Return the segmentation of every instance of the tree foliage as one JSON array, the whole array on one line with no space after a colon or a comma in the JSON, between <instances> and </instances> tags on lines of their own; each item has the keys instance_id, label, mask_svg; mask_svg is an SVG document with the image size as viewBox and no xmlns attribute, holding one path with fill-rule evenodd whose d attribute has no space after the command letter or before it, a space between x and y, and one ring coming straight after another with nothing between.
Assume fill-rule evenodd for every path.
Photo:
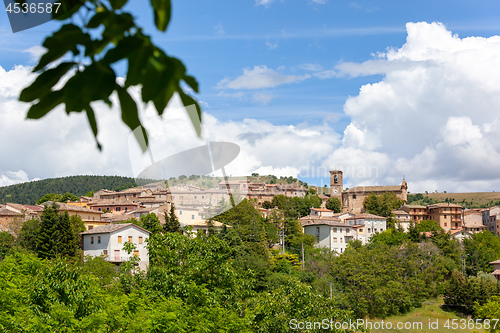
<instances>
[{"instance_id":1,"label":"tree foliage","mask_svg":"<svg viewBox=\"0 0 500 333\"><path fill-rule=\"evenodd\" d=\"M58 206L55 203L50 206L46 205L42 213L36 241L36 253L42 258L54 258L58 256L65 256L74 257L80 254L80 232L85 230L82 220L77 215L69 217L68 212L59 214Z\"/></svg>"},{"instance_id":2,"label":"tree foliage","mask_svg":"<svg viewBox=\"0 0 500 333\"><path fill-rule=\"evenodd\" d=\"M165 220L164 231L167 232L180 232L181 227L178 219L175 213L175 207L173 203L172 202L170 209L170 214L166 209L165 212Z\"/></svg>"},{"instance_id":3,"label":"tree foliage","mask_svg":"<svg viewBox=\"0 0 500 333\"><path fill-rule=\"evenodd\" d=\"M392 211L399 208L403 204L403 200L399 199L394 193L389 192L385 192L384 194L378 196L373 193L366 197L363 203L363 206L366 211L372 214L385 217L392 217Z\"/></svg>"},{"instance_id":4,"label":"tree foliage","mask_svg":"<svg viewBox=\"0 0 500 333\"><path fill-rule=\"evenodd\" d=\"M336 213L340 213L342 209L342 205L340 199L333 197L331 197L327 199L325 206L326 208L335 212Z\"/></svg>"},{"instance_id":5,"label":"tree foliage","mask_svg":"<svg viewBox=\"0 0 500 333\"><path fill-rule=\"evenodd\" d=\"M71 176L69 177L46 179L13 185L0 187L0 203L13 202L21 204L33 205L43 196L49 193L62 194L67 193L72 193L76 196L88 195L90 191L96 191L101 189L118 190L126 189L137 185L133 178L117 176Z\"/></svg>"}]
</instances>

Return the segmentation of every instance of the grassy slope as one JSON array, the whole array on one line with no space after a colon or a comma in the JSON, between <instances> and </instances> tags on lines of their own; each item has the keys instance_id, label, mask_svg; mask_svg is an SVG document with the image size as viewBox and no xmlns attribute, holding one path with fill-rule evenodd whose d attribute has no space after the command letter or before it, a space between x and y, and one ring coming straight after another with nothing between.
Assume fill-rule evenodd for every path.
<instances>
[{"instance_id":1,"label":"grassy slope","mask_svg":"<svg viewBox=\"0 0 500 333\"><path fill-rule=\"evenodd\" d=\"M460 320L464 319L468 320L468 318L463 318L452 312L445 311L440 307L443 303L442 299L437 299L426 302L423 307L414 310L404 315L391 317L384 319L384 323L391 322L393 326L392 330L387 329L381 330L383 329L376 330L374 329L370 332L376 332L393 333L397 332L406 333L417 332L422 333L451 332L455 333L476 332L486 332L482 329L461 329L459 328L454 330L445 328L444 326L447 320L450 319L450 325L452 319L457 319L456 321L460 326ZM394 329L398 322L406 323L407 322L413 323L418 322L422 322L423 326L423 330L417 329ZM432 322L439 321L438 329L429 329L429 320Z\"/></svg>"}]
</instances>

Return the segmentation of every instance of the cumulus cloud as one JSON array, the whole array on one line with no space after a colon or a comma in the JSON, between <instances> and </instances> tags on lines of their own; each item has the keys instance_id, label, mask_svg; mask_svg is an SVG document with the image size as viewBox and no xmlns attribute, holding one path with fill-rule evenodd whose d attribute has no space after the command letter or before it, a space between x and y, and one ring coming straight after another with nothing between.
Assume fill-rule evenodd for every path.
<instances>
[{"instance_id":1,"label":"cumulus cloud","mask_svg":"<svg viewBox=\"0 0 500 333\"><path fill-rule=\"evenodd\" d=\"M310 160L322 160L333 150L333 145L340 143L340 135L327 126L311 127L306 125L294 126L282 125L278 126L266 121L251 119L236 122L219 120L208 113L204 113L204 138L198 138L178 96L172 99L163 117L159 118L152 106L141 107L140 116L149 133L151 155L142 153L135 139L126 126L122 124L117 106L110 109L106 106L98 103L94 105L99 127L99 140L103 146L102 153L97 150L93 136L84 115L75 113L67 116L62 108L57 108L40 120L25 120L28 105L17 100L20 90L35 78L30 68L20 66L8 71L0 68L0 141L4 143L0 147L0 186L42 178L66 176L80 174L137 176L141 171L152 163L189 149L203 145L208 141L223 141L236 143L241 149L239 156L227 166L227 173L233 175L248 175L257 170L284 175L297 175L298 170ZM139 90L130 89L132 97L139 101ZM272 96L259 96L264 101ZM116 97L112 96L112 101L117 105Z\"/></svg>"},{"instance_id":2,"label":"cumulus cloud","mask_svg":"<svg viewBox=\"0 0 500 333\"><path fill-rule=\"evenodd\" d=\"M362 86L358 95L349 98L344 105L345 114L351 117L351 124L345 128L342 149L354 148L360 150L359 155L343 158L335 152L336 159L350 166L355 161L366 169L372 166L378 169L377 175L353 176L352 183L398 183L404 174L410 182L410 191L452 191L493 190L500 185L498 170L500 166L499 122L500 90L500 37L494 36L489 38L475 37L459 38L441 23L407 23L407 41L400 49L390 49L371 60L361 63L342 63L335 69L342 75L351 77L378 74L383 75L383 80Z\"/></svg>"},{"instance_id":3,"label":"cumulus cloud","mask_svg":"<svg viewBox=\"0 0 500 333\"><path fill-rule=\"evenodd\" d=\"M341 63L334 70L337 78L379 74L382 78L377 82L363 85L357 95L349 97L344 105L344 114L350 121L339 135L326 123L320 126L302 124L298 126L276 125L263 120L222 121L204 112L204 139L198 139L177 96L173 99L161 121L150 106L141 110L141 118L150 132L152 158L157 161L187 149L205 144L206 140L234 142L242 148L239 156L227 166L227 173L233 175L247 175L253 172L306 177L327 177L330 169L343 169L346 186L399 184L404 174L412 192L426 191L491 191L500 188L500 123L498 111L500 102L500 36L459 38L441 23L407 23L407 40L400 48L390 49L362 63ZM115 107L108 111L107 106L95 106L100 128L99 139L104 146L103 153L98 152L84 116L80 114L65 115L59 108L40 121L24 120L28 106L17 101L20 89L34 78L28 67L18 67L8 71L0 68L0 141L5 144L0 145L0 185L22 180L80 174L134 175L152 162L148 154L142 154L127 128L121 124L119 112ZM286 75L265 66L257 66L252 69L245 69L240 77L220 81L218 87L234 91L236 98L255 98L256 102L264 103L274 97L263 90L243 95L240 91L270 88L303 80L306 76ZM325 71L313 66L308 66L313 74ZM137 90L131 93L138 100Z\"/></svg>"},{"instance_id":4,"label":"cumulus cloud","mask_svg":"<svg viewBox=\"0 0 500 333\"><path fill-rule=\"evenodd\" d=\"M307 74L302 76L292 75L284 75L264 65L256 66L252 69L247 68L243 69L243 75L231 80L228 78L222 80L218 83L217 88L222 89L226 88L229 89L259 89L276 87L280 85L293 83L303 81L311 76Z\"/></svg>"}]
</instances>

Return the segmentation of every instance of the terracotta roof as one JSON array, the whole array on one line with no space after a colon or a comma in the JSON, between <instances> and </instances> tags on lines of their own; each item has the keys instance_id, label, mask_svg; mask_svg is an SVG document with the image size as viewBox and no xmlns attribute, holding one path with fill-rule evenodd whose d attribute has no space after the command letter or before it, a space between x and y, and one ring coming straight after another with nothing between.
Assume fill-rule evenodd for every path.
<instances>
[{"instance_id":1,"label":"terracotta roof","mask_svg":"<svg viewBox=\"0 0 500 333\"><path fill-rule=\"evenodd\" d=\"M345 192L352 193L356 193L385 192L396 191L400 191L402 187L402 185L394 185L392 186L357 186L345 191Z\"/></svg>"},{"instance_id":2,"label":"terracotta roof","mask_svg":"<svg viewBox=\"0 0 500 333\"><path fill-rule=\"evenodd\" d=\"M102 214L102 212L100 212L87 208L78 206L70 205L64 203L60 203L56 202L55 204L59 207L59 210L64 211L71 211L89 213L97 213ZM46 203L43 204L38 206L43 207L48 204Z\"/></svg>"},{"instance_id":3,"label":"terracotta roof","mask_svg":"<svg viewBox=\"0 0 500 333\"><path fill-rule=\"evenodd\" d=\"M322 212L333 212L332 210L319 208L311 208L311 210Z\"/></svg>"},{"instance_id":4,"label":"terracotta roof","mask_svg":"<svg viewBox=\"0 0 500 333\"><path fill-rule=\"evenodd\" d=\"M401 210L393 210L392 213L396 215L408 215L408 212Z\"/></svg>"},{"instance_id":5,"label":"terracotta roof","mask_svg":"<svg viewBox=\"0 0 500 333\"><path fill-rule=\"evenodd\" d=\"M142 230L150 234L151 233L147 230L142 228L132 223L127 223L123 224L111 224L94 228L81 233L83 235L90 234L94 234L111 233L128 227L133 226Z\"/></svg>"},{"instance_id":6,"label":"terracotta roof","mask_svg":"<svg viewBox=\"0 0 500 333\"><path fill-rule=\"evenodd\" d=\"M315 220L310 220L302 224L303 227L317 225L326 225L340 227L352 227L352 226L345 224L337 220L313 219Z\"/></svg>"},{"instance_id":7,"label":"terracotta roof","mask_svg":"<svg viewBox=\"0 0 500 333\"><path fill-rule=\"evenodd\" d=\"M447 207L451 207L462 208L462 206L457 204L451 203L438 203L431 205L427 206L427 208L434 208Z\"/></svg>"},{"instance_id":8,"label":"terracotta roof","mask_svg":"<svg viewBox=\"0 0 500 333\"><path fill-rule=\"evenodd\" d=\"M41 207L37 206L27 205L12 203L7 203L6 205L14 208L20 210L26 209L34 211L41 211L42 209Z\"/></svg>"},{"instance_id":9,"label":"terracotta roof","mask_svg":"<svg viewBox=\"0 0 500 333\"><path fill-rule=\"evenodd\" d=\"M495 261L488 263L491 264L500 264L500 260L495 260Z\"/></svg>"},{"instance_id":10,"label":"terracotta roof","mask_svg":"<svg viewBox=\"0 0 500 333\"><path fill-rule=\"evenodd\" d=\"M500 275L500 269L496 269L498 270L495 270L492 274L496 276Z\"/></svg>"},{"instance_id":11,"label":"terracotta roof","mask_svg":"<svg viewBox=\"0 0 500 333\"><path fill-rule=\"evenodd\" d=\"M366 219L387 219L384 217L379 216L372 214L367 213L364 213L356 215L353 217L349 217L345 219L347 220Z\"/></svg>"},{"instance_id":12,"label":"terracotta roof","mask_svg":"<svg viewBox=\"0 0 500 333\"><path fill-rule=\"evenodd\" d=\"M22 214L14 212L6 208L1 208L0 211L0 216L22 216Z\"/></svg>"},{"instance_id":13,"label":"terracotta roof","mask_svg":"<svg viewBox=\"0 0 500 333\"><path fill-rule=\"evenodd\" d=\"M418 205L405 205L402 207L413 208L425 209L427 208L426 206Z\"/></svg>"}]
</instances>

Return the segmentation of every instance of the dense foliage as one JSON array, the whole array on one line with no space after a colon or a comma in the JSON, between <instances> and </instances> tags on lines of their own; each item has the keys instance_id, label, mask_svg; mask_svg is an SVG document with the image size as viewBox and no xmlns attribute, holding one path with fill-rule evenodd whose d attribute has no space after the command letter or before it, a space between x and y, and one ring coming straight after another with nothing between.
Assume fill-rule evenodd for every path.
<instances>
[{"instance_id":1,"label":"dense foliage","mask_svg":"<svg viewBox=\"0 0 500 333\"><path fill-rule=\"evenodd\" d=\"M73 176L67 177L47 179L12 185L3 187L0 187L0 203L11 202L23 204L33 205L41 198L48 193L63 194L67 192L77 196L85 195L91 191L96 191L101 189L116 190L120 190L132 187L137 185L133 178L116 176Z\"/></svg>"}]
</instances>

